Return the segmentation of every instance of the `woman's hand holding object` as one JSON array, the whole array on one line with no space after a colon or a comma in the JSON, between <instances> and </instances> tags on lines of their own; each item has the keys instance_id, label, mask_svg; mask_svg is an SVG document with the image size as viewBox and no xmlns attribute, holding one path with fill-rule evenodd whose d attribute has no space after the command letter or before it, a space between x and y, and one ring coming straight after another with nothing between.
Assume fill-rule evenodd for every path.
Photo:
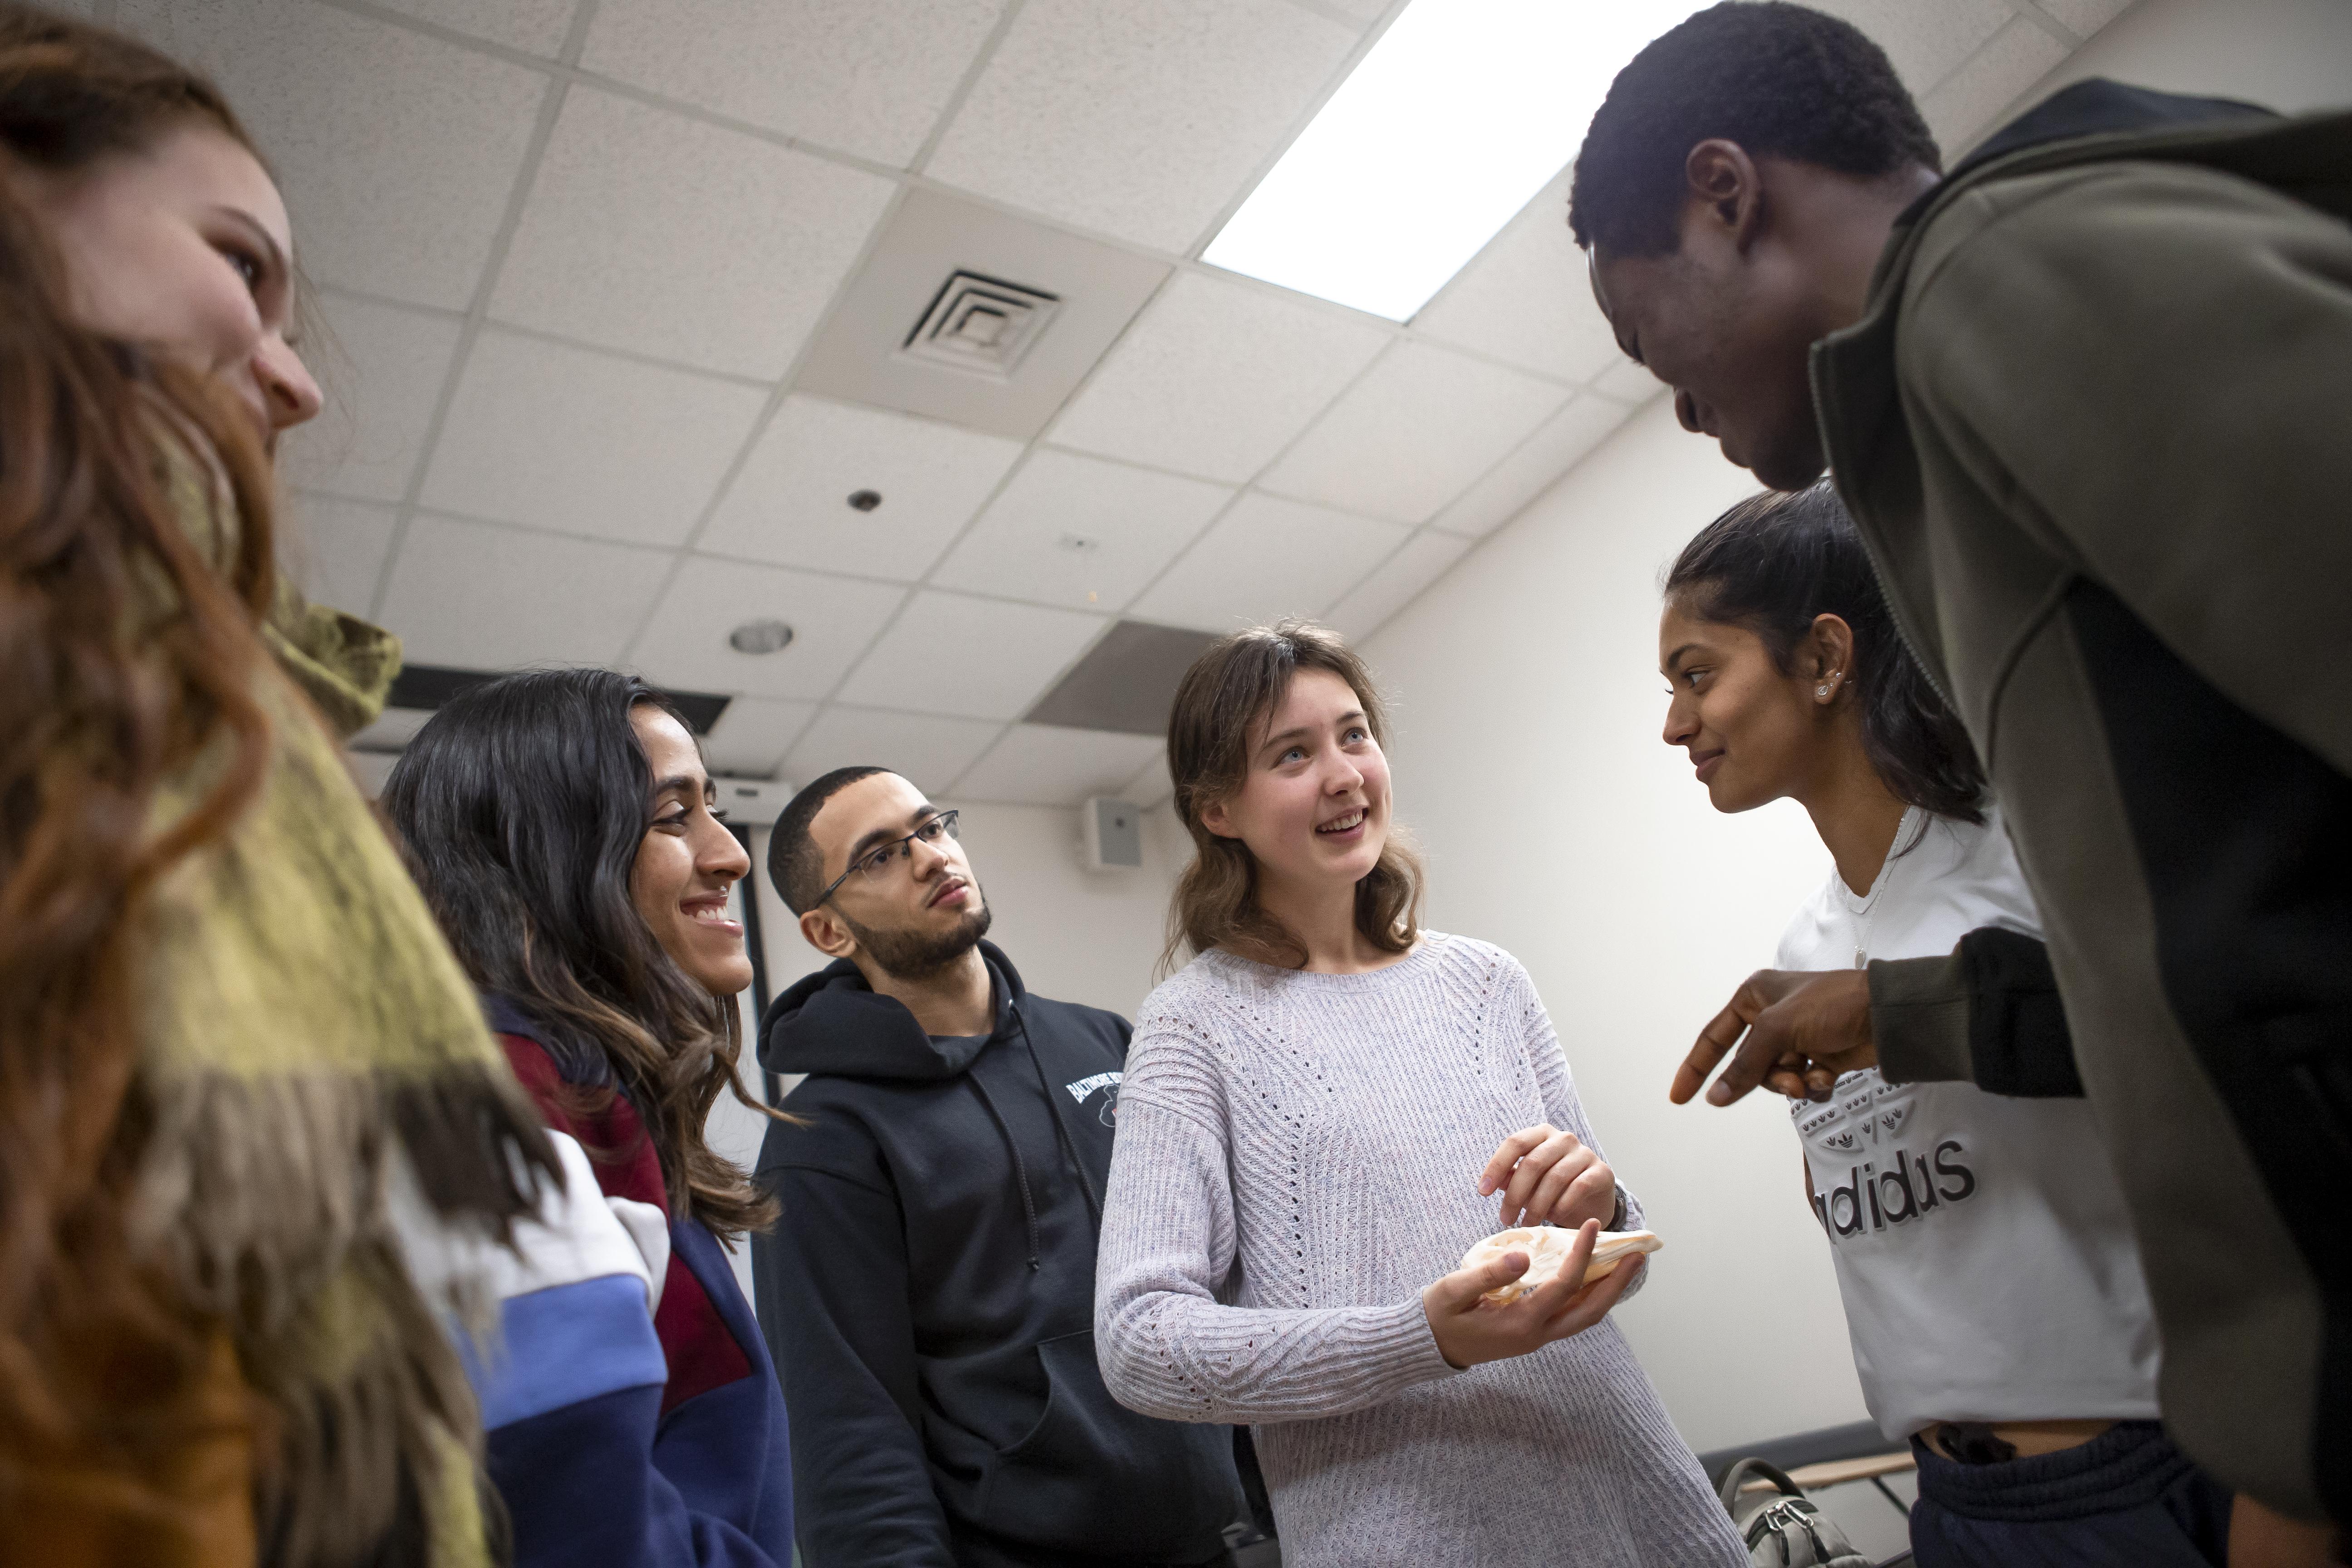
<instances>
[{"instance_id":1,"label":"woman's hand holding object","mask_svg":"<svg viewBox=\"0 0 2352 1568\"><path fill-rule=\"evenodd\" d=\"M1490 1292L1504 1291L1528 1271L1532 1259L1527 1251L1516 1249L1442 1277L1423 1290L1423 1308L1441 1354L1456 1369L1522 1355L1599 1323L1641 1273L1645 1260L1638 1255L1590 1285L1582 1283L1600 1235L1599 1221L1586 1221L1553 1277L1506 1303L1487 1299Z\"/></svg>"}]
</instances>

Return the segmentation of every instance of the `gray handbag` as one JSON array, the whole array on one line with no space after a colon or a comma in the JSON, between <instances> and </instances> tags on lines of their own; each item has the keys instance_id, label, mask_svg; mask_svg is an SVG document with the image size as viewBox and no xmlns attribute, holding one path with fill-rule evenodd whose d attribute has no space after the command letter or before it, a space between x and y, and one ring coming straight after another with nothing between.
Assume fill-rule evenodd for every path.
<instances>
[{"instance_id":1,"label":"gray handbag","mask_svg":"<svg viewBox=\"0 0 2352 1568\"><path fill-rule=\"evenodd\" d=\"M1726 1477L1719 1496L1748 1551L1754 1568L1873 1568L1872 1561L1854 1548L1833 1521L1824 1516L1783 1471L1763 1459L1751 1458L1738 1461ZM1757 1479L1771 1482L1776 1490L1742 1494L1743 1486Z\"/></svg>"}]
</instances>

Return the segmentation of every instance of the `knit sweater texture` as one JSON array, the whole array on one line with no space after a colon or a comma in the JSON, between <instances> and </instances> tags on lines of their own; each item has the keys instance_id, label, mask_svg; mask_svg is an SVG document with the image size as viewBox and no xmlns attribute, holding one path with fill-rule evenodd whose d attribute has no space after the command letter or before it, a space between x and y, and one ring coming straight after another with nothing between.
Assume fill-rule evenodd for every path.
<instances>
[{"instance_id":1,"label":"knit sweater texture","mask_svg":"<svg viewBox=\"0 0 2352 1568\"><path fill-rule=\"evenodd\" d=\"M1138 1411L1170 1418L1252 1425L1289 1566L1570 1561L1584 1568L1732 1568L1748 1561L1701 1470L1612 1321L1528 1355L1456 1372L1439 1354L1420 1294L1496 1226L1495 1200L1476 1194L1476 1176L1506 1134L1547 1121L1598 1148L1551 1025L1523 967L1497 947L1427 932L1411 955L1381 971L1343 976L1275 969L1214 951L1198 958L1146 1000L1127 1063L1099 1253L1095 1324L1101 1367L1114 1395ZM1641 1226L1640 1203L1626 1191L1627 1226Z\"/></svg>"}]
</instances>

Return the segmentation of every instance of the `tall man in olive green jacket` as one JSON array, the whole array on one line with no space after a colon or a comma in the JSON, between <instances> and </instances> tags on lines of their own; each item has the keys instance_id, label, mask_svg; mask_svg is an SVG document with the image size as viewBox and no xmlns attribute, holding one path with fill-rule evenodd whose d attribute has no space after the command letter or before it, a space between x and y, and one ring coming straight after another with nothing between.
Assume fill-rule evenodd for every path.
<instances>
[{"instance_id":1,"label":"tall man in olive green jacket","mask_svg":"<svg viewBox=\"0 0 2352 1568\"><path fill-rule=\"evenodd\" d=\"M1969 1079L2005 1093L2087 1091L2129 1197L2165 1341L2162 1406L2176 1438L2215 1474L2290 1516L2352 1521L2352 114L2285 120L2243 106L2081 83L2008 127L1947 178L1918 113L1876 49L1871 79L1832 79L1846 24L1777 3L1716 6L1658 39L1619 77L1580 153L1570 218L1621 343L1673 387L1681 419L1775 488L1801 488L1829 468L1868 542L1907 643L1958 710L1987 763L2043 915L2062 1013L2035 995L2034 964L1972 939L1949 959L1871 964L1866 976L1757 976L1701 1038L1675 1089L1685 1100L1727 1048L1738 1051L1709 1099L1725 1104L1765 1079L1798 1093L1874 1059L1889 1079Z\"/></svg>"}]
</instances>

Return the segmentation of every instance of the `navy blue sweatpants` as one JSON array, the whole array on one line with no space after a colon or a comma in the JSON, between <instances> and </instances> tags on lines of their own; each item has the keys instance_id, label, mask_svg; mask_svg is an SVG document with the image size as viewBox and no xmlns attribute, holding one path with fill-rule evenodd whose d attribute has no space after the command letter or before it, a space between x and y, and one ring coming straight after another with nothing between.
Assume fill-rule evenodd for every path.
<instances>
[{"instance_id":1,"label":"navy blue sweatpants","mask_svg":"<svg viewBox=\"0 0 2352 1568\"><path fill-rule=\"evenodd\" d=\"M2124 1422L2086 1443L2051 1454L1990 1465L1962 1465L1913 1438L1918 1467L1918 1499L1911 1513L1911 1540L1916 1568L2223 1568L2231 1497L2164 1436L2158 1422Z\"/></svg>"}]
</instances>

